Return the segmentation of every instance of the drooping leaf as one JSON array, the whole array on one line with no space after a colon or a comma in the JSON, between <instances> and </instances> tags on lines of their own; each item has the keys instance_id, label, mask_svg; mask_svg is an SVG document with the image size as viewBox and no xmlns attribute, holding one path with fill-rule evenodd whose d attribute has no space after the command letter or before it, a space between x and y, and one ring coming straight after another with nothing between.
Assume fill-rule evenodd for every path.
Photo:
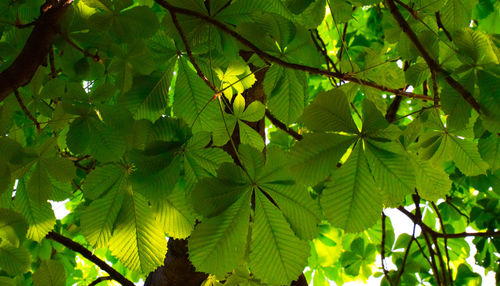
<instances>
[{"instance_id":1,"label":"drooping leaf","mask_svg":"<svg viewBox=\"0 0 500 286\"><path fill-rule=\"evenodd\" d=\"M266 73L266 76L263 82L264 90L268 97L268 107L274 116L286 124L291 124L302 114L307 96L306 83L306 78L303 72L285 69L277 65L273 65Z\"/></svg>"},{"instance_id":2,"label":"drooping leaf","mask_svg":"<svg viewBox=\"0 0 500 286\"><path fill-rule=\"evenodd\" d=\"M444 198L446 194L450 191L451 187L451 181L447 173L442 169L438 168L431 164L427 161L422 160L418 157L414 156L411 160L412 165L415 172L416 186L418 193L423 199L431 201L436 201L441 198Z\"/></svg>"},{"instance_id":3,"label":"drooping leaf","mask_svg":"<svg viewBox=\"0 0 500 286\"><path fill-rule=\"evenodd\" d=\"M313 131L342 131L350 133L358 133L358 129L355 124L352 118L349 106L349 104L345 95L341 90L335 89L330 91L321 93L317 95L312 103L305 109L301 119L308 128Z\"/></svg>"},{"instance_id":4,"label":"drooping leaf","mask_svg":"<svg viewBox=\"0 0 500 286\"><path fill-rule=\"evenodd\" d=\"M307 262L307 258L309 255L309 246L307 242L301 240L295 236L284 216L265 196L262 192L258 191L255 194L256 207L255 205L255 219L253 223L251 244L250 249L250 268L255 275L260 278L262 282L276 284L287 284L298 277L302 272Z\"/></svg>"},{"instance_id":5,"label":"drooping leaf","mask_svg":"<svg viewBox=\"0 0 500 286\"><path fill-rule=\"evenodd\" d=\"M122 205L124 196L121 190L117 186L112 190L100 198L94 201L87 207L83 211L81 215L81 224L82 232L89 243L93 246L99 248L105 248L111 236L114 224Z\"/></svg>"},{"instance_id":6,"label":"drooping leaf","mask_svg":"<svg viewBox=\"0 0 500 286\"><path fill-rule=\"evenodd\" d=\"M39 204L33 201L28 195L26 188L26 182L23 180L19 180L15 201L14 199L14 207L22 213L29 225L26 237L39 242L52 230L56 222L55 216L50 204L46 202Z\"/></svg>"},{"instance_id":7,"label":"drooping leaf","mask_svg":"<svg viewBox=\"0 0 500 286\"><path fill-rule=\"evenodd\" d=\"M145 199L139 193L126 193L115 226L114 232L109 242L109 246L111 253L119 259L125 266L134 271L139 271L146 274L154 270L163 263L163 260L167 251L167 242L163 233L163 229L155 219L152 210Z\"/></svg>"},{"instance_id":8,"label":"drooping leaf","mask_svg":"<svg viewBox=\"0 0 500 286\"><path fill-rule=\"evenodd\" d=\"M28 228L28 224L23 216L17 212L13 210L8 209L0 208L0 241L4 240L10 243L13 247L18 247L20 243L24 240Z\"/></svg>"},{"instance_id":9,"label":"drooping leaf","mask_svg":"<svg viewBox=\"0 0 500 286\"><path fill-rule=\"evenodd\" d=\"M31 256L30 252L26 248L22 246L18 248L11 245L6 244L2 244L0 247L0 268L6 272L11 275L15 275L22 274L28 271L30 267L31 263Z\"/></svg>"},{"instance_id":10,"label":"drooping leaf","mask_svg":"<svg viewBox=\"0 0 500 286\"><path fill-rule=\"evenodd\" d=\"M332 225L342 228L347 232L359 232L364 230L376 223L382 210L382 201L380 193L371 174L366 157L362 149L361 142L358 142L347 161L338 169L333 172L331 180L327 185L321 197L321 205L328 219Z\"/></svg>"},{"instance_id":11,"label":"drooping leaf","mask_svg":"<svg viewBox=\"0 0 500 286\"><path fill-rule=\"evenodd\" d=\"M497 134L491 134L491 135L479 139L478 145L478 149L481 156L483 160L487 162L490 166L491 170L494 171L500 167L500 136Z\"/></svg>"},{"instance_id":12,"label":"drooping leaf","mask_svg":"<svg viewBox=\"0 0 500 286\"><path fill-rule=\"evenodd\" d=\"M180 187L176 187L173 192L168 195L166 199L159 201L153 203L153 208L159 222L163 227L165 232L169 237L177 239L183 239L188 237L191 233L195 225L196 217L192 208L186 195Z\"/></svg>"},{"instance_id":13,"label":"drooping leaf","mask_svg":"<svg viewBox=\"0 0 500 286\"><path fill-rule=\"evenodd\" d=\"M62 286L66 285L66 273L63 265L61 261L55 260L50 260L48 261L43 261L40 266L33 275L33 282L35 286L40 286L44 285L51 286Z\"/></svg>"},{"instance_id":14,"label":"drooping leaf","mask_svg":"<svg viewBox=\"0 0 500 286\"><path fill-rule=\"evenodd\" d=\"M398 206L403 200L406 195L414 192L416 185L414 172L409 168L410 164L408 157L400 151L400 149L397 145L390 143L379 143L369 140L371 141L366 141L366 157L370 165L370 168L377 184L381 188L381 192L383 196L384 203L389 206Z\"/></svg>"},{"instance_id":15,"label":"drooping leaf","mask_svg":"<svg viewBox=\"0 0 500 286\"><path fill-rule=\"evenodd\" d=\"M462 172L468 176L472 176L481 174L485 173L488 166L486 162L482 160L477 148L477 144L468 140L465 140L451 134L446 136L448 140L446 142L447 151L449 152L450 156L460 170Z\"/></svg>"},{"instance_id":16,"label":"drooping leaf","mask_svg":"<svg viewBox=\"0 0 500 286\"><path fill-rule=\"evenodd\" d=\"M232 205L220 214L203 221L200 225L195 228L189 240L189 256L191 261L198 271L224 275L225 273L229 272L242 260L247 248L247 238L249 226L250 205L250 193L248 192L240 198Z\"/></svg>"},{"instance_id":17,"label":"drooping leaf","mask_svg":"<svg viewBox=\"0 0 500 286\"><path fill-rule=\"evenodd\" d=\"M308 185L313 185L326 178L334 169L340 159L348 149L351 144L355 142L356 138L352 136L346 136L334 134L324 134L318 133L304 136L304 139L296 143L290 152L291 162L290 169L295 179Z\"/></svg>"}]
</instances>

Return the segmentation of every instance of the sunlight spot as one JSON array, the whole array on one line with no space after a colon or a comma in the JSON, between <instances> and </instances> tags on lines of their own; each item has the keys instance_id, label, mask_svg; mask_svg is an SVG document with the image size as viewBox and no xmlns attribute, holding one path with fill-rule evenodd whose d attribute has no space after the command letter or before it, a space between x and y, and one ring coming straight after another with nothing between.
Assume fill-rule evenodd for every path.
<instances>
[{"instance_id":1,"label":"sunlight spot","mask_svg":"<svg viewBox=\"0 0 500 286\"><path fill-rule=\"evenodd\" d=\"M84 81L86 80L82 81L82 85L86 93L90 93L92 86L93 88L94 82L95 81Z\"/></svg>"},{"instance_id":2,"label":"sunlight spot","mask_svg":"<svg viewBox=\"0 0 500 286\"><path fill-rule=\"evenodd\" d=\"M396 97L395 95L390 95L391 100L392 99Z\"/></svg>"},{"instance_id":3,"label":"sunlight spot","mask_svg":"<svg viewBox=\"0 0 500 286\"><path fill-rule=\"evenodd\" d=\"M410 104L411 102L411 100L407 100L407 103Z\"/></svg>"},{"instance_id":4,"label":"sunlight spot","mask_svg":"<svg viewBox=\"0 0 500 286\"><path fill-rule=\"evenodd\" d=\"M409 109L410 111L414 109L412 107L411 108L410 106Z\"/></svg>"},{"instance_id":5,"label":"sunlight spot","mask_svg":"<svg viewBox=\"0 0 500 286\"><path fill-rule=\"evenodd\" d=\"M410 85L409 85L406 90L409 92L413 92L414 91L414 87Z\"/></svg>"},{"instance_id":6,"label":"sunlight spot","mask_svg":"<svg viewBox=\"0 0 500 286\"><path fill-rule=\"evenodd\" d=\"M53 208L56 218L56 219L60 220L62 219L70 213L70 211L65 208L65 204L70 201L67 198L66 200L59 202L57 202L49 200L49 201L52 206L52 210Z\"/></svg>"},{"instance_id":7,"label":"sunlight spot","mask_svg":"<svg viewBox=\"0 0 500 286\"><path fill-rule=\"evenodd\" d=\"M174 71L173 73L174 77L176 75L176 71Z\"/></svg>"},{"instance_id":8,"label":"sunlight spot","mask_svg":"<svg viewBox=\"0 0 500 286\"><path fill-rule=\"evenodd\" d=\"M466 139L462 136L458 136L456 137L463 140Z\"/></svg>"},{"instance_id":9,"label":"sunlight spot","mask_svg":"<svg viewBox=\"0 0 500 286\"><path fill-rule=\"evenodd\" d=\"M408 116L408 119L413 120L413 117L412 116Z\"/></svg>"},{"instance_id":10,"label":"sunlight spot","mask_svg":"<svg viewBox=\"0 0 500 286\"><path fill-rule=\"evenodd\" d=\"M399 68L402 69L403 67L403 61L399 60L396 61L398 62L396 62Z\"/></svg>"},{"instance_id":11,"label":"sunlight spot","mask_svg":"<svg viewBox=\"0 0 500 286\"><path fill-rule=\"evenodd\" d=\"M387 94L382 94L382 96L385 100L387 98Z\"/></svg>"},{"instance_id":12,"label":"sunlight spot","mask_svg":"<svg viewBox=\"0 0 500 286\"><path fill-rule=\"evenodd\" d=\"M477 196L479 193L479 191L477 190L475 190L471 193L475 196Z\"/></svg>"},{"instance_id":13,"label":"sunlight spot","mask_svg":"<svg viewBox=\"0 0 500 286\"><path fill-rule=\"evenodd\" d=\"M488 191L492 191L494 189L490 186L488 189Z\"/></svg>"}]
</instances>

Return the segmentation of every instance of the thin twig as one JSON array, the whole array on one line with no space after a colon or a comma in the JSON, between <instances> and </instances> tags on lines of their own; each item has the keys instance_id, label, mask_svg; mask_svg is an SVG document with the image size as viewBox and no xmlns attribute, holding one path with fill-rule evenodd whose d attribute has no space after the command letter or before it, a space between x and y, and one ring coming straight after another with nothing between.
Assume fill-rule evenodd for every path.
<instances>
[{"instance_id":1,"label":"thin twig","mask_svg":"<svg viewBox=\"0 0 500 286\"><path fill-rule=\"evenodd\" d=\"M409 116L413 115L417 113L420 113L428 109L437 108L441 106L439 104L438 106L434 106L424 107L421 109L410 113L400 117L394 120L395 121L397 121L405 118Z\"/></svg>"},{"instance_id":2,"label":"thin twig","mask_svg":"<svg viewBox=\"0 0 500 286\"><path fill-rule=\"evenodd\" d=\"M110 276L102 276L104 277L99 277L89 284L88 286L94 286L100 283L101 282L109 280L113 280L114 279Z\"/></svg>"},{"instance_id":3,"label":"thin twig","mask_svg":"<svg viewBox=\"0 0 500 286\"><path fill-rule=\"evenodd\" d=\"M25 114L35 125L38 133L41 131L40 124L34 116L32 115L23 102L17 89L15 89L14 92L16 99L21 108Z\"/></svg>"},{"instance_id":4,"label":"thin twig","mask_svg":"<svg viewBox=\"0 0 500 286\"><path fill-rule=\"evenodd\" d=\"M53 231L52 231L47 234L46 238L53 240L65 246L69 249L78 253L98 266L104 271L107 272L112 279L126 286L134 286L134 283L127 279L120 273L113 268L104 261L95 255L82 245L64 236Z\"/></svg>"},{"instance_id":5,"label":"thin twig","mask_svg":"<svg viewBox=\"0 0 500 286\"><path fill-rule=\"evenodd\" d=\"M299 141L303 139L303 135L300 134L291 128L290 128L285 124L279 120L267 109L266 109L265 113L266 117L270 120L273 125L282 130L291 136L296 140Z\"/></svg>"},{"instance_id":6,"label":"thin twig","mask_svg":"<svg viewBox=\"0 0 500 286\"><path fill-rule=\"evenodd\" d=\"M405 254L404 255L403 260L401 264L401 268L398 274L395 285L399 285L399 284L401 277L405 270L406 261L407 261L411 248L412 243L416 240L415 236L416 230L416 225L414 222L413 227L413 229L412 236L406 248Z\"/></svg>"},{"instance_id":7,"label":"thin twig","mask_svg":"<svg viewBox=\"0 0 500 286\"><path fill-rule=\"evenodd\" d=\"M203 20L215 26L227 34L231 36L239 42L249 48L261 58L287 68L308 72L311 74L316 74L330 77L334 77L341 80L348 81L367 86L383 91L411 98L426 100L431 99L426 96L409 92L405 92L398 89L388 87L366 80L357 78L348 73L340 73L312 67L294 63L287 62L275 56L269 54L260 49L244 37L221 22L211 17L195 11L174 6L163 0L155 0L156 3L170 11L195 17Z\"/></svg>"},{"instance_id":8,"label":"thin twig","mask_svg":"<svg viewBox=\"0 0 500 286\"><path fill-rule=\"evenodd\" d=\"M382 212L382 230L381 249L381 263L384 274L384 275L391 286L393 283L388 271L385 266L385 250L386 230L386 216L384 212Z\"/></svg>"},{"instance_id":9,"label":"thin twig","mask_svg":"<svg viewBox=\"0 0 500 286\"><path fill-rule=\"evenodd\" d=\"M193 55L187 39L181 26L177 19L176 12L176 11L172 9L168 9L170 13L173 22L180 35L186 49L186 51L191 63L195 69L198 75L213 91L217 93L218 92L214 85L213 85L203 73L201 69L197 63Z\"/></svg>"},{"instance_id":10,"label":"thin twig","mask_svg":"<svg viewBox=\"0 0 500 286\"><path fill-rule=\"evenodd\" d=\"M466 218L467 222L468 225L470 221L470 220L469 216L464 213L456 206L450 201L451 199L451 197L450 196L446 196L446 198L445 202L450 206L460 215Z\"/></svg>"},{"instance_id":11,"label":"thin twig","mask_svg":"<svg viewBox=\"0 0 500 286\"><path fill-rule=\"evenodd\" d=\"M420 41L415 33L399 11L393 0L386 0L387 6L394 19L398 22L402 30L408 37L419 53L424 59L431 70L443 74L445 81L463 97L479 114L480 112L480 107L478 103L469 91L466 90L463 86L450 76L448 72L442 69L438 63L427 51L423 45Z\"/></svg>"},{"instance_id":12,"label":"thin twig","mask_svg":"<svg viewBox=\"0 0 500 286\"><path fill-rule=\"evenodd\" d=\"M431 203L431 204L437 215L440 223L443 234L445 235L444 240L444 245L447 262L447 267L448 271L447 272L449 277L450 285L454 286L453 285L453 283L452 270L450 266L450 259L449 254L447 241L446 232L443 220L441 214L439 210L434 202Z\"/></svg>"}]
</instances>

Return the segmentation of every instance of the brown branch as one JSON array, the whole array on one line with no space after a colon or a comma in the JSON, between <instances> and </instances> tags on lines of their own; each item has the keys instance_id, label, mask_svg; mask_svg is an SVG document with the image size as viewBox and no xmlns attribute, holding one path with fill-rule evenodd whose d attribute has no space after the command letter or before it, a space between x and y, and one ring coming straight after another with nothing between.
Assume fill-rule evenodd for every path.
<instances>
[{"instance_id":1,"label":"brown branch","mask_svg":"<svg viewBox=\"0 0 500 286\"><path fill-rule=\"evenodd\" d=\"M452 39L451 35L447 29L446 29L442 23L439 11L438 10L435 14L437 24L438 28L441 28L449 40L450 41L452 41Z\"/></svg>"},{"instance_id":2,"label":"brown branch","mask_svg":"<svg viewBox=\"0 0 500 286\"><path fill-rule=\"evenodd\" d=\"M469 91L466 90L463 86L450 76L448 72L442 69L440 65L432 57L427 51L423 45L420 41L415 33L399 11L393 0L386 0L387 6L394 19L398 22L402 30L408 37L419 53L424 59L431 70L443 74L446 81L450 86L454 89L480 114L480 107L478 103L474 98Z\"/></svg>"},{"instance_id":3,"label":"brown branch","mask_svg":"<svg viewBox=\"0 0 500 286\"><path fill-rule=\"evenodd\" d=\"M41 131L40 124L34 116L32 115L23 102L17 89L14 89L14 93L17 101L21 108L25 114L35 125L38 133Z\"/></svg>"},{"instance_id":4,"label":"brown branch","mask_svg":"<svg viewBox=\"0 0 500 286\"><path fill-rule=\"evenodd\" d=\"M102 63L102 59L100 57L97 52L95 54L91 54L91 53L84 49L79 46L65 34L58 30L58 33L61 37L63 39L71 46L80 52L86 57L87 57L91 58L94 62L98 62Z\"/></svg>"},{"instance_id":5,"label":"brown branch","mask_svg":"<svg viewBox=\"0 0 500 286\"><path fill-rule=\"evenodd\" d=\"M169 10L173 22L180 35L186 49L186 51L191 63L195 69L198 75L213 91L217 93L218 92L214 85L213 85L203 73L201 69L197 63L193 55L190 47L184 32L180 24L177 19L176 12L175 10L166 8Z\"/></svg>"},{"instance_id":6,"label":"brown branch","mask_svg":"<svg viewBox=\"0 0 500 286\"><path fill-rule=\"evenodd\" d=\"M74 0L66 0L58 2L60 4L49 7L45 12L41 14L36 23L22 50L12 64L0 73L0 102L4 100L8 95L18 88L27 85L31 80L37 69L44 61L48 53L57 33L59 23L69 6Z\"/></svg>"},{"instance_id":7,"label":"brown branch","mask_svg":"<svg viewBox=\"0 0 500 286\"><path fill-rule=\"evenodd\" d=\"M427 232L428 232L437 237L442 238L446 237L447 238L454 238L477 237L489 237L491 238L496 237L500 237L500 231L493 231L481 232L469 233L465 232L457 233L447 233L446 235L442 233L438 232L435 231L422 222L418 220L416 216L410 212L405 209L405 208L401 206L397 208L399 210L411 219L412 221L417 223L421 228Z\"/></svg>"},{"instance_id":8,"label":"brown branch","mask_svg":"<svg viewBox=\"0 0 500 286\"><path fill-rule=\"evenodd\" d=\"M303 139L303 135L300 134L291 128L290 128L285 124L279 120L267 109L266 109L265 113L266 117L270 120L273 125L282 130L291 136L296 140L299 141Z\"/></svg>"},{"instance_id":9,"label":"brown branch","mask_svg":"<svg viewBox=\"0 0 500 286\"><path fill-rule=\"evenodd\" d=\"M448 249L447 238L445 235L444 240L444 244L445 252L447 260L447 272L449 277L450 283L450 285L454 286L453 285L453 279L450 264L449 252ZM431 204L436 213L438 217L443 234L446 235L446 232L443 220L441 214L439 210L434 202L431 203ZM445 275L444 272L443 275Z\"/></svg>"},{"instance_id":10,"label":"brown branch","mask_svg":"<svg viewBox=\"0 0 500 286\"><path fill-rule=\"evenodd\" d=\"M113 278L109 276L102 276L104 277L99 277L89 284L88 286L94 286L100 283L101 282L109 280L113 280Z\"/></svg>"},{"instance_id":11,"label":"brown branch","mask_svg":"<svg viewBox=\"0 0 500 286\"><path fill-rule=\"evenodd\" d=\"M260 49L248 40L221 22L211 17L195 11L174 6L163 0L155 0L156 3L168 10L172 12L192 16L204 20L204 21L213 25L231 36L239 42L253 51L262 59L282 66L287 68L304 71L313 74L321 75L329 77L333 77L341 80L348 81L367 86L383 91L406 97L425 100L429 100L430 98L426 96L409 92L402 91L398 89L388 87L366 80L357 78L347 73L340 73L312 67L294 63L287 62L279 58L269 54Z\"/></svg>"},{"instance_id":12,"label":"brown branch","mask_svg":"<svg viewBox=\"0 0 500 286\"><path fill-rule=\"evenodd\" d=\"M382 229L381 248L381 263L384 275L391 286L393 285L393 283L388 271L385 266L385 250L386 230L386 216L384 212L382 212Z\"/></svg>"},{"instance_id":13,"label":"brown branch","mask_svg":"<svg viewBox=\"0 0 500 286\"><path fill-rule=\"evenodd\" d=\"M126 286L134 286L134 283L130 281L100 258L96 256L86 248L80 244L72 240L53 231L52 231L47 234L46 238L53 240L65 246L69 249L78 253L98 266L104 271L106 271L112 279Z\"/></svg>"},{"instance_id":14,"label":"brown branch","mask_svg":"<svg viewBox=\"0 0 500 286\"><path fill-rule=\"evenodd\" d=\"M407 261L411 248L413 241L416 241L415 235L416 229L416 225L414 222L412 236L406 248L405 254L404 255L403 260L401 264L401 268L396 279L395 285L399 285L399 284L401 277L405 270L406 261Z\"/></svg>"}]
</instances>

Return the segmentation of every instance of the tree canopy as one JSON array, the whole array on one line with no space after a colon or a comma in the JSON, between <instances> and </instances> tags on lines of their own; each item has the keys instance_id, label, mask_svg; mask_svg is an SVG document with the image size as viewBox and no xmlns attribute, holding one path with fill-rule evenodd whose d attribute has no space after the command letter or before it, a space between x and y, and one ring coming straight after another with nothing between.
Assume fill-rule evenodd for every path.
<instances>
[{"instance_id":1,"label":"tree canopy","mask_svg":"<svg viewBox=\"0 0 500 286\"><path fill-rule=\"evenodd\" d=\"M382 285L480 285L481 277L468 262L471 243L476 247L475 263L499 276L500 222L500 6L499 0L28 0L0 1L0 285L91 285L113 283L132 285L141 279L148 285L306 285L313 280L315 286L381 277ZM413 233L398 234L383 210L395 209L412 221ZM50 202L64 202L70 214L57 220Z\"/></svg>"}]
</instances>

